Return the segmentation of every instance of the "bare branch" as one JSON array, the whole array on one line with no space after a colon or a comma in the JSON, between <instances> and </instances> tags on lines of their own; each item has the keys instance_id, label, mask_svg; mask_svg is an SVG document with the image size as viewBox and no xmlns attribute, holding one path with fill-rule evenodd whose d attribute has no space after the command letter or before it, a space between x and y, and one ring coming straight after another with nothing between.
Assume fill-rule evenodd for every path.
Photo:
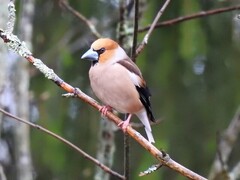
<instances>
[{"instance_id":1,"label":"bare branch","mask_svg":"<svg viewBox=\"0 0 240 180\"><path fill-rule=\"evenodd\" d=\"M164 165L160 163L158 164L153 165L146 170L142 172L139 173L139 176L145 176L150 174L154 172L163 166Z\"/></svg>"},{"instance_id":2,"label":"bare branch","mask_svg":"<svg viewBox=\"0 0 240 180\"><path fill-rule=\"evenodd\" d=\"M60 5L67 9L70 12L76 17L83 22L88 26L92 33L96 38L100 38L101 36L100 34L96 29L95 25L83 15L70 6L66 0L59 0Z\"/></svg>"},{"instance_id":3,"label":"bare branch","mask_svg":"<svg viewBox=\"0 0 240 180\"><path fill-rule=\"evenodd\" d=\"M239 108L236 113L234 117L228 127L222 135L220 141L219 139L218 147L221 154L219 158L219 153L217 154L212 166L209 177L209 179L213 179L219 175L223 173L221 172L226 170L225 166L223 169L223 166L227 161L238 138L238 136L240 132L240 108Z\"/></svg>"},{"instance_id":4,"label":"bare branch","mask_svg":"<svg viewBox=\"0 0 240 180\"><path fill-rule=\"evenodd\" d=\"M240 162L237 163L237 164L232 170L229 174L229 179L234 180L235 180L239 179L240 175Z\"/></svg>"},{"instance_id":5,"label":"bare branch","mask_svg":"<svg viewBox=\"0 0 240 180\"><path fill-rule=\"evenodd\" d=\"M143 50L145 46L148 42L148 40L157 23L159 19L163 13L170 2L172 0L166 0L164 4L160 9L157 14L147 33L144 37L143 41L141 43L138 47L136 51L136 56Z\"/></svg>"},{"instance_id":6,"label":"bare branch","mask_svg":"<svg viewBox=\"0 0 240 180\"><path fill-rule=\"evenodd\" d=\"M124 176L123 176L112 170L108 167L99 162L99 161L88 154L79 148L78 147L67 140L49 130L41 126L30 122L21 118L17 117L12 114L7 112L0 108L0 112L1 112L5 115L14 119L20 122L28 125L49 135L64 143L65 144L75 150L87 159L91 161L95 164L101 168L106 172L117 177L121 179L125 179Z\"/></svg>"},{"instance_id":7,"label":"bare branch","mask_svg":"<svg viewBox=\"0 0 240 180\"><path fill-rule=\"evenodd\" d=\"M130 178L130 138L128 134L124 134L124 175L126 179L127 180L131 179ZM127 114L124 116L127 117Z\"/></svg>"},{"instance_id":8,"label":"bare branch","mask_svg":"<svg viewBox=\"0 0 240 180\"><path fill-rule=\"evenodd\" d=\"M8 13L9 11L7 26L7 30L6 28L7 33L12 33L13 31L16 18L15 11L16 11L15 9L15 5L13 1L10 1L9 5L8 3Z\"/></svg>"},{"instance_id":9,"label":"bare branch","mask_svg":"<svg viewBox=\"0 0 240 180\"><path fill-rule=\"evenodd\" d=\"M207 11L203 11L193 14L185 16L180 17L173 19L161 22L161 23L156 24L155 28L167 27L168 26L175 25L179 23L194 19L208 16L213 15L214 15L227 12L236 10L240 9L240 5L236 6L235 6L224 8L220 8L212 10ZM142 28L139 29L138 32L143 32L148 31L151 26L150 24L149 26Z\"/></svg>"}]
</instances>

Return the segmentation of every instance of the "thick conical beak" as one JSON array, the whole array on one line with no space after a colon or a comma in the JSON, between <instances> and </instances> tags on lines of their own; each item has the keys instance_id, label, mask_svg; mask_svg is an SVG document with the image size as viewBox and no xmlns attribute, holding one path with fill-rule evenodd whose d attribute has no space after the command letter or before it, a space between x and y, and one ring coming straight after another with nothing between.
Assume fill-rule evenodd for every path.
<instances>
[{"instance_id":1,"label":"thick conical beak","mask_svg":"<svg viewBox=\"0 0 240 180\"><path fill-rule=\"evenodd\" d=\"M90 49L82 55L81 59L86 59L92 61L98 61L98 59L99 57L97 52L92 50L93 49Z\"/></svg>"}]
</instances>

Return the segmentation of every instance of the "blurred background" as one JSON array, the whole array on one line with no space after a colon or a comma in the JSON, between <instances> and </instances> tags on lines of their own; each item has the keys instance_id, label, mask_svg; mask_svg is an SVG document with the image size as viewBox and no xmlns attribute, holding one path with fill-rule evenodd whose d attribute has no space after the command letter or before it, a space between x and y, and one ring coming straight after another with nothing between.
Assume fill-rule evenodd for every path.
<instances>
[{"instance_id":1,"label":"blurred background","mask_svg":"<svg viewBox=\"0 0 240 180\"><path fill-rule=\"evenodd\" d=\"M239 10L228 12L191 20L184 22L155 29L149 40L148 44L136 60L147 82L152 94L151 100L154 114L162 122L152 127L157 147L167 152L175 160L194 171L208 178L218 147L218 140L233 118L239 106L240 100L240 60L240 19L238 19ZM11 113L45 127L67 139L91 155L96 157L99 146L100 113L79 99L73 98L61 98L64 91L48 80L28 62L14 53L7 51L6 45L0 42L0 106ZM32 50L34 57L40 58L47 66L51 68L65 81L75 87L79 87L83 92L95 98L89 85L88 72L91 63L80 59L81 55L85 52L96 38L85 24L71 13L58 1L23 0L15 2L17 11L17 20L14 33L27 43ZM35 129L29 128L1 114L0 119L0 160L1 168L7 179L35 179L40 180L93 179L96 172L95 165L61 142ZM107 0L77 1L70 0L68 4L81 13L93 23L101 36L119 40L119 7L125 4L125 32L129 32L127 36L123 36L123 46L130 55L132 39L134 7L132 1ZM203 0L197 1L187 0L171 1L160 21L162 21L213 9L237 5L238 1L230 0ZM149 153L130 138L130 179L139 179L138 174L157 162ZM139 29L150 24L165 1L153 0L139 0ZM113 154L112 169L123 175L123 133L115 129L112 138L114 142L111 146ZM169 168L163 167L161 169L141 179L186 179ZM238 139L227 162L230 170L240 159L239 150L240 144ZM1 4L0 11L1 17L0 28L6 27L7 17L7 4L6 0L0 0ZM138 45L142 40L146 31L138 33ZM145 136L143 129L138 129L141 133ZM140 122L135 117L134 122ZM111 176L110 179L118 179Z\"/></svg>"}]
</instances>

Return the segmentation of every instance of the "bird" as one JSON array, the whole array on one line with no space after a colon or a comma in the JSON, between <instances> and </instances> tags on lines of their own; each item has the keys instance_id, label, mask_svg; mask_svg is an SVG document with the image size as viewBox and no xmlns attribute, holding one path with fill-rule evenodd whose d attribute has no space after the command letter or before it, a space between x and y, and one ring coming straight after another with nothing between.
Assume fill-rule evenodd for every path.
<instances>
[{"instance_id":1,"label":"bird","mask_svg":"<svg viewBox=\"0 0 240 180\"><path fill-rule=\"evenodd\" d=\"M133 62L124 50L118 43L113 40L109 38L99 38L93 42L89 50L82 55L81 59L85 59L91 61L91 66L89 70L89 74L90 84L92 89L94 93L98 98L104 105L98 110L103 114L101 115L106 115L107 111L114 109L121 113L128 114L127 119L117 125L125 132L130 122L132 115L136 115L140 120L144 126L147 137L150 143L154 143L155 141L152 134L152 130L150 125L150 121L155 122L155 119L152 110L150 100L151 95L149 90L144 79L140 70L137 65Z\"/></svg>"}]
</instances>

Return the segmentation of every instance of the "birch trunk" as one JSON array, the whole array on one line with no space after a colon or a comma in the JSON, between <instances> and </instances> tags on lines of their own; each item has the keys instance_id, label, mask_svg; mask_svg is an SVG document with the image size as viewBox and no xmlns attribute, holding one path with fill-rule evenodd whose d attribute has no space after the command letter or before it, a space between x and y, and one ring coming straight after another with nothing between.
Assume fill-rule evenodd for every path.
<instances>
[{"instance_id":1,"label":"birch trunk","mask_svg":"<svg viewBox=\"0 0 240 180\"><path fill-rule=\"evenodd\" d=\"M29 81L30 79L28 71L28 65L26 61L13 53L9 52L5 49L3 50L1 49L4 54L0 60L0 106L4 109L17 116L27 120L29 119ZM31 155L30 148L30 144L29 127L21 123L10 120L3 116L2 121L3 125L2 134L4 133L8 143L8 148L11 153L11 166L6 168L8 173L7 175L8 179L27 180L33 180L33 171ZM21 3L20 13L19 17L18 32L17 34L22 41L23 39L31 50L32 26L32 18L34 10L34 0L22 0ZM1 8L1 13L6 13L5 16L1 15L1 19L5 22L0 23L1 27L6 27L8 13L7 9L9 9L7 5L8 1L0 0Z\"/></svg>"},{"instance_id":2,"label":"birch trunk","mask_svg":"<svg viewBox=\"0 0 240 180\"><path fill-rule=\"evenodd\" d=\"M29 126L22 123L18 123L15 127L14 134L14 140L15 146L14 150L16 165L17 179L22 180L29 180L33 179L33 175L32 171L33 171L30 146ZM29 119L29 81L30 81L28 65L27 61L26 61L21 58L17 57L17 59L13 66L13 71L15 72L15 76L13 77L14 81L14 89L16 90L15 99L17 108L17 116L27 120ZM25 41L30 49L31 51L32 27L33 29L32 23L32 19L34 11L34 0L22 0L21 3L18 28L18 34L19 38Z\"/></svg>"},{"instance_id":3,"label":"birch trunk","mask_svg":"<svg viewBox=\"0 0 240 180\"><path fill-rule=\"evenodd\" d=\"M5 58L7 57L7 48L3 46L0 46L0 108L3 108L2 99L3 96L2 92L5 86L6 73L6 69L7 63ZM0 5L1 3L0 10L0 27L4 27L6 25L7 15L8 17L7 4L9 2L2 0L0 0ZM5 174L3 166L4 161L2 153L2 151L1 150L0 163L0 179L6 179L5 176ZM0 116L0 141L1 139L0 145L2 148L2 140L3 142L2 135L3 120L3 116L1 113Z\"/></svg>"}]
</instances>

